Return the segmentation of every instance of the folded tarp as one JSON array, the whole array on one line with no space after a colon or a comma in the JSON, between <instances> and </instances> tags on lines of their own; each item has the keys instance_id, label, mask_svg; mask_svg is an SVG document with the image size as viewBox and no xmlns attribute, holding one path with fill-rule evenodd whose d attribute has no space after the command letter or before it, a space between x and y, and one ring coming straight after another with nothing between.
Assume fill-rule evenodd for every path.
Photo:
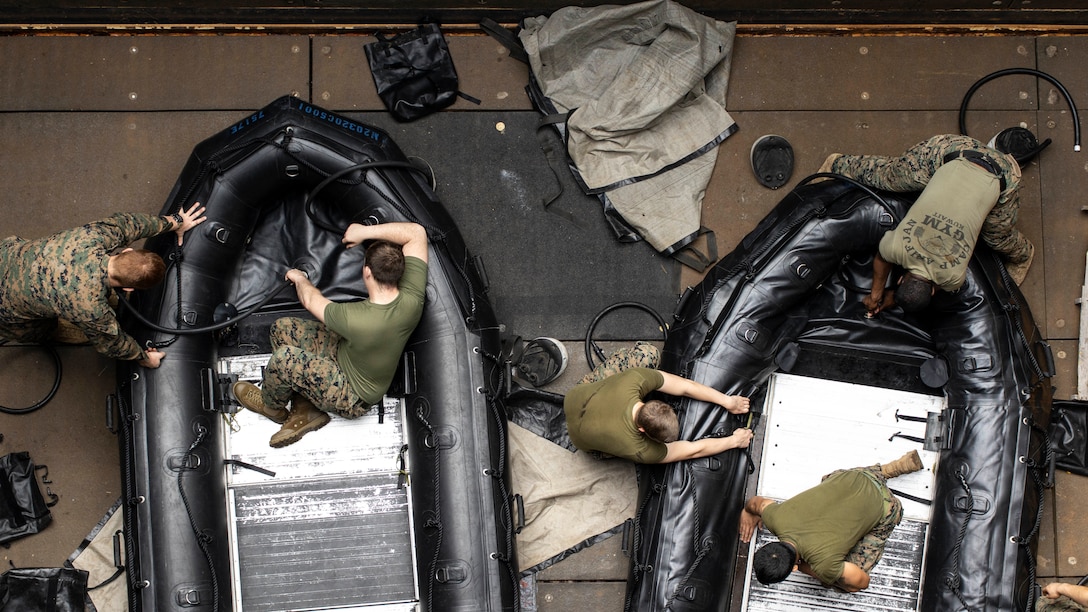
<instances>
[{"instance_id":1,"label":"folded tarp","mask_svg":"<svg viewBox=\"0 0 1088 612\"><path fill-rule=\"evenodd\" d=\"M625 6L565 7L546 17L526 19L519 36L527 53L541 111L552 115L565 139L575 175L587 193L599 194L607 210L610 204L635 231L663 253L671 255L689 245L699 236L702 200L714 166L718 144L738 129L725 107L725 103L736 24L713 20L668 0L654 0Z\"/></svg>"}]
</instances>

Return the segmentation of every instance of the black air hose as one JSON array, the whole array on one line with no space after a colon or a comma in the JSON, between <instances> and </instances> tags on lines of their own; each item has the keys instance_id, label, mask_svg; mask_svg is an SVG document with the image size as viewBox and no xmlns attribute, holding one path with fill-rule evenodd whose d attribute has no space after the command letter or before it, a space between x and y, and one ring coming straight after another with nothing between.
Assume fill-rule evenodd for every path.
<instances>
[{"instance_id":1,"label":"black air hose","mask_svg":"<svg viewBox=\"0 0 1088 612\"><path fill-rule=\"evenodd\" d=\"M1030 75L1045 79L1054 85L1062 94L1070 109L1074 125L1074 151L1079 152L1081 148L1081 136L1078 112L1075 104L1066 88L1053 76L1035 69L1027 68L1010 68L996 71L979 79L969 88L962 101L959 112L959 128L961 134L967 135L965 120L967 107L971 98L978 89L984 84L999 77L1016 74ZM1022 156L1025 161L1033 157L1050 144L1051 139L1047 139L1034 150ZM1022 161L1018 157L1017 162Z\"/></svg>"},{"instance_id":2,"label":"black air hose","mask_svg":"<svg viewBox=\"0 0 1088 612\"><path fill-rule=\"evenodd\" d=\"M48 393L41 399L27 407L9 407L0 405L0 412L8 414L24 414L32 412L44 406L54 397L58 390L62 379L62 363L59 354L55 347L46 344L38 345L22 345L24 344L10 345L5 341L1 341L0 347L15 348L29 346L39 346L45 350L50 356L55 368L55 375L52 387Z\"/></svg>"},{"instance_id":3,"label":"black air hose","mask_svg":"<svg viewBox=\"0 0 1088 612\"><path fill-rule=\"evenodd\" d=\"M293 284L289 281L285 281L280 287L270 292L258 303L246 311L225 321L207 326L187 328L170 328L164 327L150 321L140 313L124 299L118 300L121 305L141 323L152 330L160 332L181 335L193 335L220 330L235 324L240 320L249 316L268 303L285 289Z\"/></svg>"}]
</instances>

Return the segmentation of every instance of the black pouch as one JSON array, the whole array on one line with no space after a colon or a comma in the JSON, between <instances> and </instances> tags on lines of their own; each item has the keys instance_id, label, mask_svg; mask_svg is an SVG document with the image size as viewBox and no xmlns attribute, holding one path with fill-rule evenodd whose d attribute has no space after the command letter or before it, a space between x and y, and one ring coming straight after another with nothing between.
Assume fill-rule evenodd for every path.
<instances>
[{"instance_id":1,"label":"black pouch","mask_svg":"<svg viewBox=\"0 0 1088 612\"><path fill-rule=\"evenodd\" d=\"M0 576L0 612L83 612L94 609L93 604L88 607L88 572L70 568L18 568L7 571Z\"/></svg>"},{"instance_id":2,"label":"black pouch","mask_svg":"<svg viewBox=\"0 0 1088 612\"><path fill-rule=\"evenodd\" d=\"M27 452L16 452L0 457L0 543L4 543L39 532L47 526L52 520L51 512L40 491L36 478L36 468Z\"/></svg>"},{"instance_id":3,"label":"black pouch","mask_svg":"<svg viewBox=\"0 0 1088 612\"><path fill-rule=\"evenodd\" d=\"M458 95L458 77L444 37L437 24L423 24L414 29L392 37L377 33L378 41L365 45L365 51L378 94L386 107L399 121L410 121L451 105Z\"/></svg>"},{"instance_id":4,"label":"black pouch","mask_svg":"<svg viewBox=\"0 0 1088 612\"><path fill-rule=\"evenodd\" d=\"M1054 457L1056 467L1080 475L1088 475L1088 402L1069 400L1067 401L1053 401L1050 423L1047 431Z\"/></svg>"}]
</instances>

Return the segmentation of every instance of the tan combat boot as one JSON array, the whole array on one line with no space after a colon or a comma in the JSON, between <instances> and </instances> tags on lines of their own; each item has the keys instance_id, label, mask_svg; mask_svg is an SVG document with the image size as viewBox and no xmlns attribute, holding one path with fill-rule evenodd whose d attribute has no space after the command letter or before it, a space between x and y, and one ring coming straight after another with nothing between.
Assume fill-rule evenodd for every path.
<instances>
[{"instance_id":1,"label":"tan combat boot","mask_svg":"<svg viewBox=\"0 0 1088 612\"><path fill-rule=\"evenodd\" d=\"M881 466L882 475L887 479L894 478L898 476L911 473L922 470L924 467L917 450L912 450L899 459Z\"/></svg>"},{"instance_id":2,"label":"tan combat boot","mask_svg":"<svg viewBox=\"0 0 1088 612\"><path fill-rule=\"evenodd\" d=\"M320 410L308 399L298 394L293 397L290 415L279 431L270 438L270 447L279 448L295 443L308 432L322 428L331 420L328 414Z\"/></svg>"},{"instance_id":3,"label":"tan combat boot","mask_svg":"<svg viewBox=\"0 0 1088 612\"><path fill-rule=\"evenodd\" d=\"M286 409L269 407L264 404L261 390L254 384L244 381L237 381L232 386L232 393L242 406L275 422L282 425L288 419L288 412Z\"/></svg>"},{"instance_id":4,"label":"tan combat boot","mask_svg":"<svg viewBox=\"0 0 1088 612\"><path fill-rule=\"evenodd\" d=\"M842 154L838 153L831 153L825 160L821 166L818 170L818 173L831 173L833 172L832 168L834 163L838 158L842 157Z\"/></svg>"},{"instance_id":5,"label":"tan combat boot","mask_svg":"<svg viewBox=\"0 0 1088 612\"><path fill-rule=\"evenodd\" d=\"M1035 249L1029 242L1029 252L1028 256L1024 261L1017 263L1007 263L1007 269L1011 279L1019 286L1024 282L1028 271L1032 263Z\"/></svg>"}]
</instances>

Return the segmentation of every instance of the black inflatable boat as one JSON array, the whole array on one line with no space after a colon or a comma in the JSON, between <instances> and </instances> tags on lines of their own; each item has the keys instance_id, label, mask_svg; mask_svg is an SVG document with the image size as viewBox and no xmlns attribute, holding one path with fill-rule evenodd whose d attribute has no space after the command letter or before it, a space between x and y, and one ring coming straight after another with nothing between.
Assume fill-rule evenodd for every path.
<instances>
[{"instance_id":1,"label":"black inflatable boat","mask_svg":"<svg viewBox=\"0 0 1088 612\"><path fill-rule=\"evenodd\" d=\"M968 610L1028 610L1034 595L1034 560L1043 488L1048 481L1045 436L1050 410L1053 363L1024 299L995 255L981 245L976 252L965 287L954 293L938 293L927 312L911 317L896 309L867 319L861 300L871 285L872 256L881 235L896 223L911 202L900 195L875 193L843 179L804 184L785 197L741 244L681 298L664 351L662 368L730 393L750 394L763 418L778 407L768 396L777 376L835 382L929 396L945 405L943 410L913 415L917 435L894 433L887 442L900 445L882 456L894 460L905 448L930 451L933 482L921 503L929 519L915 545L915 583L891 581L894 588L909 590L902 608L930 612ZM900 609L888 603L865 599L872 594L845 595L825 608L796 593L784 598L786 608L761 603L749 587L756 583L742 570L748 547L738 547L737 527L742 504L778 465L766 460L768 448L780 446L778 425L768 425L763 445L697 461L642 468L626 606L627 610ZM678 399L683 439L726 434L747 422L718 408ZM801 464L839 450L826 444L808 455L793 449ZM836 421L850 427L861 418L844 411ZM893 405L884 408L895 423L904 421ZM871 442L857 436L845 446L864 447ZM765 457L756 478L753 455ZM887 554L876 570L897 564ZM810 430L806 437L817 438L826 432Z\"/></svg>"},{"instance_id":2,"label":"black inflatable boat","mask_svg":"<svg viewBox=\"0 0 1088 612\"><path fill-rule=\"evenodd\" d=\"M506 428L498 326L487 298L484 276L427 179L382 131L291 97L283 97L196 146L162 212L169 215L185 203L203 202L208 220L193 230L178 249L171 235L147 241L168 263L167 278L160 288L132 296L132 310L146 321L126 321L134 336L161 346L168 355L157 370L120 366L118 395L130 608L133 612L340 609L500 611L517 609L517 575L505 450ZM234 376L223 362L268 354L267 328L273 318L304 314L282 276L289 267L303 267L330 300L362 299L361 254L343 249L339 239L347 224L413 220L427 228L432 250L424 316L410 341L385 409L347 436L335 437L356 421L337 420L311 437L310 454L299 470L268 469L282 457L266 447L267 432L258 432L265 454L241 451L237 438L261 424L247 424L226 390ZM389 448L370 457L349 454L369 436ZM327 474L319 468L335 460L335 453L347 453L343 473Z\"/></svg>"}]
</instances>

